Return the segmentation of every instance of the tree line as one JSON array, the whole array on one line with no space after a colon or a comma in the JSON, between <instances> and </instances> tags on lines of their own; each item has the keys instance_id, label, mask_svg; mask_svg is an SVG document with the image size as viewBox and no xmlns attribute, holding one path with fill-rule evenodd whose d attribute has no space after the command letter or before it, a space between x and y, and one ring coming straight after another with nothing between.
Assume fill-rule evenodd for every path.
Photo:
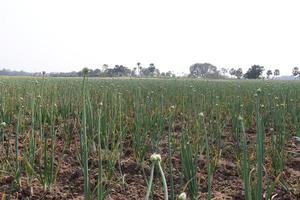
<instances>
[{"instance_id":1,"label":"tree line","mask_svg":"<svg viewBox=\"0 0 300 200\"><path fill-rule=\"evenodd\" d=\"M214 77L216 78L225 77L229 74L231 78L243 79L264 79L263 72L265 71L265 67L263 66L258 65L254 65L249 68L246 73L243 73L243 72L242 68L221 68L220 70L215 66L211 64L207 63L196 63L190 66L190 72L189 77L200 78L198 77L205 78L210 78ZM279 75L280 77L280 70L276 69L273 71L269 69L269 70L266 71L267 79L276 79ZM300 74L300 71L298 67L294 67L292 71L292 75L296 78L298 78Z\"/></svg>"},{"instance_id":2,"label":"tree line","mask_svg":"<svg viewBox=\"0 0 300 200\"><path fill-rule=\"evenodd\" d=\"M114 67L110 67L106 64L103 65L101 69L97 68L98 69L88 69L87 76L92 77L175 77L174 73L170 71L164 72L160 72L160 70L152 63L149 64L149 66L145 67L142 66L141 63L137 63L136 67L132 69L129 68L123 65L115 65ZM58 72L60 73L50 73L49 76L58 77L72 77L83 76L83 72L81 71L77 71L79 72L72 71L74 72L66 73Z\"/></svg>"},{"instance_id":3,"label":"tree line","mask_svg":"<svg viewBox=\"0 0 300 200\"><path fill-rule=\"evenodd\" d=\"M191 65L189 69L190 73L189 72L188 77L193 78L201 78L222 79L226 78L249 79L260 79L265 78L262 73L266 70L264 66L256 65L251 66L244 74L242 68L221 68L219 69L215 66L209 63L196 63ZM143 65L139 62L131 69L123 65L115 65L111 67L105 63L101 68L93 69L88 69L87 76L92 77L175 77L174 73L170 71L165 72L161 72L154 64L155 63L150 63L147 67L141 66ZM14 71L7 69L0 70L0 75L11 76L38 76L45 75L53 77L79 77L83 76L83 71L61 72L52 72L47 74L44 72L33 73L22 71ZM266 72L266 79L275 79L281 74L279 69L272 70L268 69ZM300 73L298 66L292 69L292 75L295 77L299 77Z\"/></svg>"}]
</instances>

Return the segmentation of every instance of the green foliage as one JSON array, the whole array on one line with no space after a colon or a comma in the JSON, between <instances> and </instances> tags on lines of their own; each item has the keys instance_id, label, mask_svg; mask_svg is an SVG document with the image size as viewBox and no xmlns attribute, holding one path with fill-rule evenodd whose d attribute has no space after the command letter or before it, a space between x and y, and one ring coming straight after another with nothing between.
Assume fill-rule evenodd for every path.
<instances>
[{"instance_id":1,"label":"green foliage","mask_svg":"<svg viewBox=\"0 0 300 200\"><path fill-rule=\"evenodd\" d=\"M267 71L266 73L268 80L273 73L272 70L267 70Z\"/></svg>"},{"instance_id":2,"label":"green foliage","mask_svg":"<svg viewBox=\"0 0 300 200\"><path fill-rule=\"evenodd\" d=\"M212 74L218 74L217 67L211 64L207 63L196 63L190 66L190 75L193 77L204 77L208 76Z\"/></svg>"},{"instance_id":3,"label":"green foliage","mask_svg":"<svg viewBox=\"0 0 300 200\"><path fill-rule=\"evenodd\" d=\"M298 67L294 67L292 73L292 75L296 77L297 76L298 76L300 72L299 73L299 68Z\"/></svg>"},{"instance_id":4,"label":"green foliage","mask_svg":"<svg viewBox=\"0 0 300 200\"><path fill-rule=\"evenodd\" d=\"M249 79L259 79L261 76L264 70L264 67L259 65L253 65L252 67L248 69L248 71L244 74L244 78Z\"/></svg>"}]
</instances>

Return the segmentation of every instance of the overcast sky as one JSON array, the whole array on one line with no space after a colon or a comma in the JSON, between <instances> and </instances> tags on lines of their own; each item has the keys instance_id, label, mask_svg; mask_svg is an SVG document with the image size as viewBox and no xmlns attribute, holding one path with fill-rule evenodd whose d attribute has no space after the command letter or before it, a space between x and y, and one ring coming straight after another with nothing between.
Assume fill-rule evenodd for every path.
<instances>
[{"instance_id":1,"label":"overcast sky","mask_svg":"<svg viewBox=\"0 0 300 200\"><path fill-rule=\"evenodd\" d=\"M0 68L33 71L40 71L44 70L48 72L80 70L85 66L92 68L99 68L104 64L114 65L123 64L131 68L138 62L147 67L152 61L161 71L172 70L176 72L187 72L190 65L196 62L208 62L220 68L242 67L246 71L252 64L259 64L271 69L279 68L282 74L291 74L292 68L300 65L300 2L296 0L209 0L204 1L198 0L193 1L189 0L98 0L92 1L84 0L80 1L72 0L0 0Z\"/></svg>"}]
</instances>

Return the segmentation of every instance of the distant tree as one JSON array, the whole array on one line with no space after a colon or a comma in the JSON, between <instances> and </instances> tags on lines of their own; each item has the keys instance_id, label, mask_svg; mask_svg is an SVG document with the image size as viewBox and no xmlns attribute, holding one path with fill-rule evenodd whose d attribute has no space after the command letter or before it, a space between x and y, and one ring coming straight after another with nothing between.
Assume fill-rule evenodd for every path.
<instances>
[{"instance_id":1,"label":"distant tree","mask_svg":"<svg viewBox=\"0 0 300 200\"><path fill-rule=\"evenodd\" d=\"M238 79L242 79L240 78L244 75L243 74L242 68L238 68L237 71L236 69L234 74Z\"/></svg>"},{"instance_id":2,"label":"distant tree","mask_svg":"<svg viewBox=\"0 0 300 200\"><path fill-rule=\"evenodd\" d=\"M96 76L95 75L94 70L93 69L89 69L87 75L87 76L92 77Z\"/></svg>"},{"instance_id":3,"label":"distant tree","mask_svg":"<svg viewBox=\"0 0 300 200\"><path fill-rule=\"evenodd\" d=\"M4 69L0 70L0 77L1 75L10 76L39 76L42 74L40 73L32 73L21 71L12 71L8 69Z\"/></svg>"},{"instance_id":4,"label":"distant tree","mask_svg":"<svg viewBox=\"0 0 300 200\"><path fill-rule=\"evenodd\" d=\"M275 69L273 75L274 73L274 78L275 78L280 75L280 73L279 69Z\"/></svg>"},{"instance_id":5,"label":"distant tree","mask_svg":"<svg viewBox=\"0 0 300 200\"><path fill-rule=\"evenodd\" d=\"M94 69L89 69L87 75L87 76L92 77L100 76L101 71L99 70L101 69L97 69L93 70Z\"/></svg>"},{"instance_id":6,"label":"distant tree","mask_svg":"<svg viewBox=\"0 0 300 200\"><path fill-rule=\"evenodd\" d=\"M132 71L131 72L131 76L133 77L137 76L137 67L134 67Z\"/></svg>"},{"instance_id":7,"label":"distant tree","mask_svg":"<svg viewBox=\"0 0 300 200\"><path fill-rule=\"evenodd\" d=\"M252 67L248 69L248 71L244 74L244 78L249 79L256 79L260 78L264 70L264 67L259 65L253 65Z\"/></svg>"},{"instance_id":8,"label":"distant tree","mask_svg":"<svg viewBox=\"0 0 300 200\"><path fill-rule=\"evenodd\" d=\"M224 77L228 72L228 69L224 68L221 68L221 72Z\"/></svg>"},{"instance_id":9,"label":"distant tree","mask_svg":"<svg viewBox=\"0 0 300 200\"><path fill-rule=\"evenodd\" d=\"M142 67L141 68L141 63L139 62L137 62L137 76L140 76L140 72Z\"/></svg>"},{"instance_id":10,"label":"distant tree","mask_svg":"<svg viewBox=\"0 0 300 200\"><path fill-rule=\"evenodd\" d=\"M97 77L101 76L101 70L100 69L96 69L92 72L94 72L93 76Z\"/></svg>"},{"instance_id":11,"label":"distant tree","mask_svg":"<svg viewBox=\"0 0 300 200\"><path fill-rule=\"evenodd\" d=\"M233 68L232 67L229 71L229 73L231 76L235 76L236 72L237 71Z\"/></svg>"},{"instance_id":12,"label":"distant tree","mask_svg":"<svg viewBox=\"0 0 300 200\"><path fill-rule=\"evenodd\" d=\"M266 73L268 80L273 73L272 70L267 70L267 71Z\"/></svg>"},{"instance_id":13,"label":"distant tree","mask_svg":"<svg viewBox=\"0 0 300 200\"><path fill-rule=\"evenodd\" d=\"M243 71L242 68L238 68L238 69L231 68L229 71L229 73L231 76L232 78L234 76L238 78L236 79L241 79L243 75Z\"/></svg>"},{"instance_id":14,"label":"distant tree","mask_svg":"<svg viewBox=\"0 0 300 200\"><path fill-rule=\"evenodd\" d=\"M102 69L103 73L104 72L108 69L108 65L107 64L103 64Z\"/></svg>"},{"instance_id":15,"label":"distant tree","mask_svg":"<svg viewBox=\"0 0 300 200\"><path fill-rule=\"evenodd\" d=\"M295 77L299 75L299 68L298 67L294 67L292 73L294 77L295 75Z\"/></svg>"},{"instance_id":16,"label":"distant tree","mask_svg":"<svg viewBox=\"0 0 300 200\"><path fill-rule=\"evenodd\" d=\"M217 72L217 67L213 66L212 64L206 63L196 63L191 66L190 67L190 75L194 77L205 77L210 74L216 74Z\"/></svg>"},{"instance_id":17,"label":"distant tree","mask_svg":"<svg viewBox=\"0 0 300 200\"><path fill-rule=\"evenodd\" d=\"M129 76L131 74L131 70L126 67L122 65L115 65L114 69L113 67L113 72L114 76Z\"/></svg>"},{"instance_id":18,"label":"distant tree","mask_svg":"<svg viewBox=\"0 0 300 200\"><path fill-rule=\"evenodd\" d=\"M160 72L159 69L157 69L153 63L150 63L149 67L145 68L142 68L141 66L140 71L141 76L148 77L159 76Z\"/></svg>"},{"instance_id":19,"label":"distant tree","mask_svg":"<svg viewBox=\"0 0 300 200\"><path fill-rule=\"evenodd\" d=\"M113 77L114 75L114 69L110 68L107 68L102 74L103 77Z\"/></svg>"},{"instance_id":20,"label":"distant tree","mask_svg":"<svg viewBox=\"0 0 300 200\"><path fill-rule=\"evenodd\" d=\"M155 65L152 63L151 62L148 68L149 72L150 72L150 76L153 76L156 69Z\"/></svg>"},{"instance_id":21,"label":"distant tree","mask_svg":"<svg viewBox=\"0 0 300 200\"><path fill-rule=\"evenodd\" d=\"M143 77L148 77L150 74L150 72L148 68L143 68L141 65L140 70L140 76Z\"/></svg>"}]
</instances>

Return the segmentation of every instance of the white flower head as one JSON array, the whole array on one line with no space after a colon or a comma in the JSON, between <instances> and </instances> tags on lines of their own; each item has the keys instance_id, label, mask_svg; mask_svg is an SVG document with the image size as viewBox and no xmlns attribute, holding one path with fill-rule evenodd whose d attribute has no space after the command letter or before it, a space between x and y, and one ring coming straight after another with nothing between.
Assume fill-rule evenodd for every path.
<instances>
[{"instance_id":1,"label":"white flower head","mask_svg":"<svg viewBox=\"0 0 300 200\"><path fill-rule=\"evenodd\" d=\"M257 93L261 93L262 92L261 88L258 88L257 91Z\"/></svg>"},{"instance_id":2,"label":"white flower head","mask_svg":"<svg viewBox=\"0 0 300 200\"><path fill-rule=\"evenodd\" d=\"M200 117L204 117L204 113L202 112L200 112L199 115Z\"/></svg>"},{"instance_id":3,"label":"white flower head","mask_svg":"<svg viewBox=\"0 0 300 200\"><path fill-rule=\"evenodd\" d=\"M6 127L7 123L6 125L6 122L2 122L0 125L2 127Z\"/></svg>"},{"instance_id":4,"label":"white flower head","mask_svg":"<svg viewBox=\"0 0 300 200\"><path fill-rule=\"evenodd\" d=\"M242 121L244 119L242 118L244 117L240 116L239 115L238 120Z\"/></svg>"},{"instance_id":5,"label":"white flower head","mask_svg":"<svg viewBox=\"0 0 300 200\"><path fill-rule=\"evenodd\" d=\"M178 200L186 200L187 198L187 196L185 192L183 192L178 196Z\"/></svg>"},{"instance_id":6,"label":"white flower head","mask_svg":"<svg viewBox=\"0 0 300 200\"><path fill-rule=\"evenodd\" d=\"M156 153L153 153L150 158L151 161L153 162L157 161L160 162L161 160L161 155Z\"/></svg>"}]
</instances>

